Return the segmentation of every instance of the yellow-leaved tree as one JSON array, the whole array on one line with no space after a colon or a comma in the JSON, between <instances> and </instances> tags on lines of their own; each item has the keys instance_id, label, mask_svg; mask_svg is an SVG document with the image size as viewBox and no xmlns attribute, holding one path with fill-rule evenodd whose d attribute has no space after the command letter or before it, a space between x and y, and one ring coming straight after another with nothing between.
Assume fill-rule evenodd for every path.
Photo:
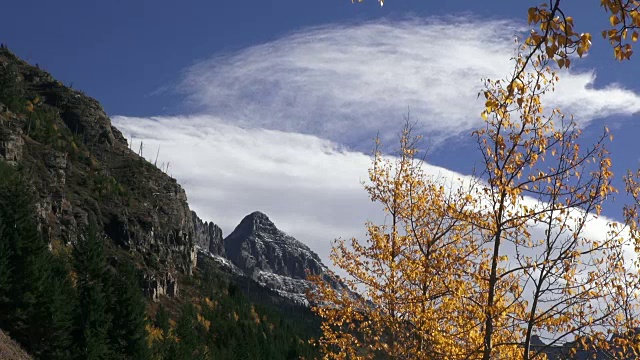
<instances>
[{"instance_id":1,"label":"yellow-leaved tree","mask_svg":"<svg viewBox=\"0 0 640 360\"><path fill-rule=\"evenodd\" d=\"M603 144L609 137L606 131L592 147L581 149L577 144L581 132L555 109L545 116L539 103L539 94L528 97L522 106L513 103L488 115L485 128L475 132L484 161L484 173L477 178L453 179L425 174L409 131L404 130L398 157L389 158L376 151L367 188L372 200L382 204L387 215L385 224L368 224L368 238L336 241L331 257L334 264L346 272L349 291L338 291L318 280L318 289L313 295L314 309L323 319L320 346L328 359L524 359L545 358L550 347L581 339L572 350L631 351L624 336L637 327L637 276L625 257L625 246L634 244L622 229L613 222L605 233L587 233L587 223L595 221L604 202L612 192L610 162ZM546 346L531 342L536 336L545 339ZM497 84L492 89L497 93L508 93ZM618 338L616 346L608 341L614 333Z\"/></svg>"},{"instance_id":2,"label":"yellow-leaved tree","mask_svg":"<svg viewBox=\"0 0 640 360\"><path fill-rule=\"evenodd\" d=\"M337 240L332 253L333 263L349 275L347 282L351 291L337 291L318 280L314 309L323 320L319 343L327 359L543 359L558 345L570 343L569 351L599 351L616 359L640 355L637 329L639 281L636 262L639 246L640 172L626 177L627 190L637 201L624 209L626 226L611 221L600 233L587 230L589 224L599 220L601 208L613 193L611 163L605 144L611 137L606 129L591 146L579 146L581 133L574 120L557 109L545 109L540 98L553 90L558 78L555 69L570 67L572 54L584 55L591 47L591 34L575 32L573 19L564 13L559 0L528 9L528 22L536 27L520 47L511 76L501 80L486 80L483 93L486 103L481 115L486 125L474 132L483 162L482 172L473 178L451 179L425 174L409 126L403 132L397 157L391 158L376 152L366 188L372 200L383 205L386 215L385 224L368 224L368 239ZM601 6L610 13L611 28L602 33L612 43L617 60L630 59L640 20L637 1L602 1Z\"/></svg>"},{"instance_id":3,"label":"yellow-leaved tree","mask_svg":"<svg viewBox=\"0 0 640 360\"><path fill-rule=\"evenodd\" d=\"M318 305L314 309L323 317L321 345L328 358L339 359L359 359L392 354L397 358L445 358L454 353L463 356L472 350L481 338L478 327L482 314L474 304L480 302L474 280L483 255L479 238L474 236L475 228L471 219L477 216L475 200L467 191L473 191L473 184L467 184L468 189L447 189L445 184L429 180L416 161L414 140L406 128L401 139L401 148L397 160L384 159L380 152L376 153L367 188L372 200L381 203L389 216L387 225L368 224L368 240L363 244L356 239L336 242L332 255L332 261L352 277L346 280L351 291L364 290L363 296L354 296L352 292L335 290L320 280L316 281L319 287L314 299Z\"/></svg>"}]
</instances>

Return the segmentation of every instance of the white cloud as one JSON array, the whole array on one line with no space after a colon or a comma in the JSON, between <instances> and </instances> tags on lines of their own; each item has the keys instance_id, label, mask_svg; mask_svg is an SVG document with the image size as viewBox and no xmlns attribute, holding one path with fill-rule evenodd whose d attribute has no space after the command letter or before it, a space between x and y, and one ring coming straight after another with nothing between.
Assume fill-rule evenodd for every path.
<instances>
[{"instance_id":1,"label":"white cloud","mask_svg":"<svg viewBox=\"0 0 640 360\"><path fill-rule=\"evenodd\" d=\"M144 155L153 162L160 147L158 164L170 162L169 173L174 175L187 191L190 206L202 219L216 223L222 228L225 236L231 232L244 216L256 210L266 212L279 228L305 243L318 253L327 265L331 265L328 259L332 239L356 237L364 240L366 220L381 223L384 219L381 207L371 202L361 183L368 179L367 171L371 163L371 157L362 153L346 150L332 142L314 136L255 128L244 128L222 122L220 118L208 116L136 118L117 116L112 121L126 136L134 139L133 148L137 149L141 140L144 145ZM474 178L424 163L425 174L439 177L454 188L462 181L468 186ZM609 219L592 217L584 233L588 238L605 239ZM531 229L534 238L542 238L545 229L536 227ZM536 206L536 200L527 198L523 201L531 208Z\"/></svg>"},{"instance_id":2,"label":"white cloud","mask_svg":"<svg viewBox=\"0 0 640 360\"><path fill-rule=\"evenodd\" d=\"M584 125L589 124L592 120L605 117L612 115L619 115L628 116L640 111L640 95L626 88L620 84L609 84L599 89L595 89L594 86L596 75L594 71L586 71L588 72L566 74L562 75L556 87L556 92L548 96L552 106L558 107L563 110L565 114L572 114Z\"/></svg>"},{"instance_id":3,"label":"white cloud","mask_svg":"<svg viewBox=\"0 0 640 360\"><path fill-rule=\"evenodd\" d=\"M128 138L133 138L132 148L137 149L143 143L143 155L150 161L154 161L160 147L157 165L170 163L169 171L186 190L190 206L203 220L212 221L221 227L225 236L231 232L244 216L256 210L266 213L278 227L306 244L319 254L327 265L331 265L329 258L332 239L356 237L364 239L366 221L384 221L382 209L371 202L361 182L368 179L367 171L371 163L370 156L359 152L349 151L332 142L315 136L231 125L211 116L137 118L117 116L112 121ZM426 173L452 178L458 175L448 170L426 164Z\"/></svg>"},{"instance_id":4,"label":"white cloud","mask_svg":"<svg viewBox=\"0 0 640 360\"><path fill-rule=\"evenodd\" d=\"M366 180L370 156L350 149L369 151L373 144L372 139L379 130L385 144L394 144L408 108L419 121L417 130L426 133L434 144L469 132L480 124L479 114L483 101L475 97L482 86L481 78L500 78L509 73L517 25L508 21L482 22L468 18L456 19L451 18L325 26L303 31L272 42L201 62L188 69L181 87L204 115L148 118L114 117L114 123L124 134L144 143L146 158L153 159L160 147L158 164L170 162L170 171L186 189L191 207L205 220L216 222L227 236L244 216L256 210L266 212L279 228L307 244L331 267L328 257L333 239L355 237L364 239L366 221L382 222L384 216L379 206L371 203L360 181ZM630 115L640 110L640 96L615 83L594 89L595 71L564 73L555 93L547 98L547 106L560 107L567 113L574 113L583 127L598 118L614 115ZM583 235L591 239L605 239L609 219L591 216ZM446 169L425 164L425 173L451 179L473 179ZM529 229L535 240L544 237L544 229L538 226ZM506 244L502 251L514 257L513 245ZM536 206L535 200L526 198L523 202L531 207Z\"/></svg>"},{"instance_id":5,"label":"white cloud","mask_svg":"<svg viewBox=\"0 0 640 360\"><path fill-rule=\"evenodd\" d=\"M181 87L199 111L235 121L239 124L315 135L361 150L371 149L371 140L379 130L384 140L391 141L400 127L408 108L419 123L420 129L436 144L450 137L467 134L479 125L482 99L476 99L484 78L502 78L510 72L515 37L521 27L514 22L502 20L483 21L466 17L439 19L411 19L400 21L380 21L349 25L330 25L301 31L274 41L200 62L187 70ZM547 106L561 106L567 114L574 113L583 126L595 119L611 115L628 115L640 110L640 95L613 83L597 90L594 86L595 72L561 73L561 81Z\"/></svg>"},{"instance_id":6,"label":"white cloud","mask_svg":"<svg viewBox=\"0 0 640 360\"><path fill-rule=\"evenodd\" d=\"M369 219L379 218L380 214L370 201L360 182L366 179L370 160L369 155L346 151L333 143L313 136L229 125L211 116L194 117L134 118L117 116L112 121L126 136L134 139L133 148L138 148L141 140L144 145L143 154L153 162L160 146L158 165L169 162L169 170L184 187L187 192L190 206L205 220L214 222L222 228L225 236L231 232L244 216L256 210L262 211L271 217L277 226L308 245L327 262L331 240L338 238L364 235L364 223Z\"/></svg>"},{"instance_id":7,"label":"white cloud","mask_svg":"<svg viewBox=\"0 0 640 360\"><path fill-rule=\"evenodd\" d=\"M384 219L381 208L370 201L360 182L366 179L371 160L369 156L359 152L349 151L330 141L313 136L258 128L244 128L224 122L219 118L208 116L138 118L117 116L112 121L126 136L134 139L133 149L138 148L140 140L144 143L144 155L153 162L160 146L158 164L171 162L170 171L186 189L190 205L204 220L212 221L222 227L225 236L229 234L244 216L256 210L266 212L279 228L305 243L320 256L323 262L343 276L348 276L345 272L332 266L329 256L332 239L355 237L365 241L365 221L370 220L380 224ZM476 181L471 177L462 175L440 167L424 164L424 174L437 176L454 188L462 181L466 184ZM591 216L583 234L588 239L606 239L608 218ZM509 255L513 265L516 254L512 243L503 243L503 254ZM544 229L539 225L530 229L533 240L544 238ZM534 199L526 198L522 202L532 208L538 205ZM538 248L527 255L534 256L541 253ZM558 294L547 294L547 302ZM574 210L570 215L580 217L580 213ZM633 249L629 248L627 254L633 256ZM528 291L523 297L531 298Z\"/></svg>"},{"instance_id":8,"label":"white cloud","mask_svg":"<svg viewBox=\"0 0 640 360\"><path fill-rule=\"evenodd\" d=\"M510 21L479 21L467 18L449 19L414 19L396 22L382 21L351 25L333 25L302 31L279 40L201 62L188 69L181 87L206 115L175 117L139 118L115 117L114 122L124 133L144 142L146 157L153 158L160 145L160 162L171 162L170 170L187 190L191 205L203 219L215 221L228 235L244 216L257 209L267 213L280 228L306 243L327 262L331 239L339 237L363 236L365 220L382 220L380 209L370 202L360 182L366 179L370 156L348 149L369 150L376 132L380 131L384 142L394 144L408 107L420 121L418 130L427 133L434 143L471 131L481 123L478 115L483 102L475 98L484 78L499 78L508 73L518 27ZM563 107L566 113L575 113L584 126L596 118L615 114L628 115L640 110L640 96L613 83L600 89L594 89L595 72L579 73L564 73L556 93L549 97L550 105ZM596 237L602 237L607 219L592 220L587 233ZM427 165L427 173L440 174L450 178L465 177L445 169Z\"/></svg>"}]
</instances>

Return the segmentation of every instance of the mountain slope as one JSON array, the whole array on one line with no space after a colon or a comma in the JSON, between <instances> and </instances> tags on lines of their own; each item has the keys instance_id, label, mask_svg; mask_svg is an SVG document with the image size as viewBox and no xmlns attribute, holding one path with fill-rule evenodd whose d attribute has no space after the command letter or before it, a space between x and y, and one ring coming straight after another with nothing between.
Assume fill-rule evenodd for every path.
<instances>
[{"instance_id":1,"label":"mountain slope","mask_svg":"<svg viewBox=\"0 0 640 360\"><path fill-rule=\"evenodd\" d=\"M131 150L124 136L115 128L98 102L81 92L65 86L46 72L22 61L2 46L0 50L0 158L23 167L30 175L37 198L37 215L43 235L55 249L71 244L93 218L112 241L122 248L128 250L145 271L145 292L155 300L160 294L177 295L177 273L190 274L195 265L194 227L185 192L177 182Z\"/></svg>"},{"instance_id":2,"label":"mountain slope","mask_svg":"<svg viewBox=\"0 0 640 360\"><path fill-rule=\"evenodd\" d=\"M0 359L7 360L28 360L33 359L23 349L10 338L0 329Z\"/></svg>"},{"instance_id":3,"label":"mountain slope","mask_svg":"<svg viewBox=\"0 0 640 360\"><path fill-rule=\"evenodd\" d=\"M309 287L307 273L315 275L327 273L327 269L316 254L305 245L277 229L265 214L256 212L246 217L224 241L219 227L212 223L201 220L188 206L186 193L176 181L132 150L123 135L114 126L98 102L79 91L63 85L46 72L21 60L2 46L0 52L0 158L26 168L37 196L37 215L42 233L53 248L61 248L73 243L91 219L95 219L107 236L121 248L127 250L145 273L145 292L150 299L158 300L161 295L178 296L180 276L191 274L197 263L197 246L224 262L225 257L256 281L281 291L303 294Z\"/></svg>"},{"instance_id":4,"label":"mountain slope","mask_svg":"<svg viewBox=\"0 0 640 360\"><path fill-rule=\"evenodd\" d=\"M29 194L33 194L35 206L28 211L35 235L28 239L41 245L45 254L51 253L60 264L55 269L60 278L77 276L77 269L70 272L65 266L79 238L86 238L88 225L96 223L99 241L104 241L105 266L98 266L110 273L99 286L122 295L123 289L115 279L122 278L119 264L132 260L135 272L131 279L136 280L140 271L143 291L147 296L145 306L148 319L157 318L149 326L148 343L157 358L172 358L171 351L183 351L188 354L208 354L214 358L236 359L273 359L298 354L311 358L316 351L307 341L318 329L317 319L309 310L257 283L236 267L237 273L230 272L218 262L208 263L206 258L197 268L197 248L202 248L231 266L231 262L222 257L225 253L220 229L213 223L203 221L190 211L185 192L177 182L132 150L123 135L114 127L99 103L82 92L63 85L37 66L31 66L0 45L0 163L17 171ZM73 305L75 278L68 298L46 293L39 297L47 305L31 309L54 308L48 304L66 304L76 315L79 304L101 308L102 295ZM31 329L42 323L42 318L31 317L27 323L18 323L4 315L2 326L5 330L20 327ZM29 352L37 356L39 338L12 334ZM66 336L69 329L74 342L83 336L86 323L73 321L61 334ZM72 352L76 348L53 345L46 350ZM123 328L104 325L101 329L111 329L104 335L109 337ZM43 261L40 267L52 273L53 261ZM123 312L123 306L108 305L110 312ZM0 287L0 302L4 290L11 290L15 281L11 280L8 287ZM13 239L0 233L0 245ZM196 345L193 350L185 345L189 336ZM289 320L292 310L304 321ZM159 307L167 310L160 319L156 317ZM103 319L116 318L105 310ZM0 256L10 253L0 246ZM0 276L4 259L0 257ZM42 283L33 281L34 287Z\"/></svg>"}]
</instances>

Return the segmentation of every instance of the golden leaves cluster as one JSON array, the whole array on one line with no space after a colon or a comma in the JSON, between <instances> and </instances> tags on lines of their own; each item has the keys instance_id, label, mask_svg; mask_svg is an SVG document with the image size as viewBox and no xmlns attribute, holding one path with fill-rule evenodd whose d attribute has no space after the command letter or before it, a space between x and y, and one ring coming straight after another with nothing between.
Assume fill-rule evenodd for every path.
<instances>
[{"instance_id":1,"label":"golden leaves cluster","mask_svg":"<svg viewBox=\"0 0 640 360\"><path fill-rule=\"evenodd\" d=\"M610 15L609 20L611 28L602 31L603 38L608 39L614 50L614 57L619 60L629 59L632 54L632 44L638 40L639 35L638 30L640 26L640 11L639 13L640 2L633 0L601 0L601 7Z\"/></svg>"},{"instance_id":2,"label":"golden leaves cluster","mask_svg":"<svg viewBox=\"0 0 640 360\"><path fill-rule=\"evenodd\" d=\"M487 186L485 192L488 200L484 205L484 212L490 214L482 225L486 241L493 245L492 263L488 283L489 296L486 303L484 353L482 359L495 359L496 343L492 330L500 316L508 316L513 322L514 341L523 348L523 360L538 356L531 347L532 333L545 334L551 342L580 334L589 339L592 347L604 348L610 344L603 340L611 333L621 334L637 325L626 316L638 303L621 300L634 298L638 288L637 275L630 271L624 259L624 247L629 244L628 239L621 236L621 229L611 223L608 233L597 238L587 237L584 228L599 215L602 205L616 190L611 184L613 173L605 143L610 137L607 128L591 147L582 148L578 145L581 133L571 117L567 118L559 109L545 110L542 105L542 96L552 90L558 78L553 71L545 54L539 54L527 65L525 55L517 58L513 77L498 81L486 80L484 94L486 102L482 116L485 120L485 127L475 132L481 150ZM501 283L512 288L508 292L513 308L497 309L493 294ZM544 235L530 233L533 226L544 230Z\"/></svg>"},{"instance_id":3,"label":"golden leaves cluster","mask_svg":"<svg viewBox=\"0 0 640 360\"><path fill-rule=\"evenodd\" d=\"M318 342L327 359L545 359L544 351L531 345L535 335L545 336L548 342L559 344L579 336L585 348L632 352L634 342L625 336L639 324L631 314L637 313L638 275L629 269L623 250L629 243L621 228L611 223L607 234L594 237L586 233L586 224L597 218L603 204L616 190L611 184L611 162L604 143L611 138L607 130L589 147L579 147L580 129L558 109L544 110L541 96L552 90L557 78L546 62L536 62L533 72L514 72L518 78L486 82L485 126L473 132L479 145L483 166L479 179L447 179L424 173L417 149L417 138L412 137L408 128L402 133L398 157L390 158L376 150L366 187L372 201L384 207L386 221L382 224L367 223L368 239L336 240L331 255L333 263L348 274L346 289L336 290L320 278L316 279L317 289L312 295L314 310L322 319L322 335ZM615 333L619 345L613 349L607 340Z\"/></svg>"},{"instance_id":4,"label":"golden leaves cluster","mask_svg":"<svg viewBox=\"0 0 640 360\"><path fill-rule=\"evenodd\" d=\"M631 352L633 342L624 336L639 324L631 315L637 312L638 275L629 269L623 250L629 243L621 228L611 224L605 235L587 236L586 224L597 218L605 201L613 194L611 162L605 144L610 138L607 128L591 147L578 146L581 132L574 121L557 109L544 109L542 97L553 90L558 78L550 65L551 57L538 51L531 57L531 44L524 44L516 60L512 76L503 80L485 80L485 108L482 115L486 125L474 132L479 147L483 167L478 180L451 180L425 174L417 152L416 140L407 126L401 137L399 155L389 159L376 150L366 189L372 200L384 208L387 220L382 224L367 223L368 237L364 242L357 239L335 241L331 257L334 264L348 274L347 289L335 290L319 278L313 298L315 309L322 319L322 336L318 341L327 359L522 359L545 358L544 351L531 345L535 335L543 336L554 345L579 337L585 347ZM620 347L613 348L608 340L615 333ZM556 23L549 23L547 29L562 28Z\"/></svg>"},{"instance_id":5,"label":"golden leaves cluster","mask_svg":"<svg viewBox=\"0 0 640 360\"><path fill-rule=\"evenodd\" d=\"M561 6L564 3L560 0L551 0L528 9L527 18L528 23L533 26L530 34L525 43L533 49L532 53L544 53L547 58L555 61L560 68L568 68L571 62L570 55L577 54L580 58L590 50L592 42L592 35L587 32L579 32L575 30L573 17L566 15ZM613 49L613 54L616 60L628 60L633 53L632 44L636 42L640 36L638 30L640 26L640 2L636 0L600 0L600 6L608 16L610 27L602 30L602 37L608 40Z\"/></svg>"},{"instance_id":6,"label":"golden leaves cluster","mask_svg":"<svg viewBox=\"0 0 640 360\"><path fill-rule=\"evenodd\" d=\"M335 264L349 274L350 278L345 280L349 288L342 291L334 289L321 279L317 279L317 291L311 296L317 305L313 308L323 319L322 327L323 335L318 341L327 359L372 359L378 357L404 359L461 359L473 357L482 346L482 320L487 292L483 280L487 275L487 252L475 224L480 222L481 214L477 212L477 197L473 195L473 184L462 187L446 179L437 179L424 174L414 146L416 139L405 129L401 139L401 149L397 159L389 159L376 151L366 188L372 200L384 206L387 222L380 225L369 223L367 241L361 242L356 239L336 241L331 257ZM506 341L512 336L507 330L508 318L502 318L495 338ZM522 351L516 346L504 346L499 351L506 358ZM505 308L508 302L502 296L496 303L496 308ZM501 288L501 294L513 289Z\"/></svg>"},{"instance_id":7,"label":"golden leaves cluster","mask_svg":"<svg viewBox=\"0 0 640 360\"><path fill-rule=\"evenodd\" d=\"M552 345L576 339L574 349L598 349L618 358L640 354L637 316L640 290L639 263L630 264L628 248L640 254L640 172L627 174L626 189L635 201L624 209L626 227L608 222L606 232L588 235L586 225L597 220L604 203L617 191L612 185L612 164L604 142L612 138L607 128L591 146L579 146L581 132L571 116L566 116L558 109L545 109L542 99L559 80L554 68L569 68L574 54L581 57L591 49L591 34L576 31L573 18L564 14L560 0L554 0L528 9L528 22L533 28L519 49L512 75L502 80L485 80L485 107L481 114L486 124L474 132L482 159L481 180L456 182L423 173L415 141L406 127L397 159L389 159L376 151L366 188L372 200L382 205L387 216L384 224L367 223L368 239L336 240L331 257L335 265L349 274L346 289L336 290L320 279L316 279L317 289L313 295L314 309L323 319L320 345L327 359L545 359L544 351L531 345L535 334L546 338ZM601 34L612 44L616 60L630 59L640 24L639 1L601 0L601 6L609 15L610 27Z\"/></svg>"}]
</instances>

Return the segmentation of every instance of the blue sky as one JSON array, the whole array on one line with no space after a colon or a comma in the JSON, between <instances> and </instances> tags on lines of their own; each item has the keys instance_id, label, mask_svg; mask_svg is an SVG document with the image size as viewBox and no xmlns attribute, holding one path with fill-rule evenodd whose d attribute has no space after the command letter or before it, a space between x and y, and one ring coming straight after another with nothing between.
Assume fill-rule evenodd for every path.
<instances>
[{"instance_id":1,"label":"blue sky","mask_svg":"<svg viewBox=\"0 0 640 360\"><path fill-rule=\"evenodd\" d=\"M392 1L382 8L373 0L356 5L347 0L209 1L205 0L180 2L167 0L116 1L93 1L69 0L62 3L38 0L34 1L12 1L5 5L7 15L0 25L1 38L17 53L28 61L41 64L60 79L97 97L111 114L155 115L170 102L174 106L179 106L179 100L172 97L149 97L148 94L177 80L181 70L201 59L271 41L306 27L338 23L350 23L382 18L417 17L469 14L480 18L501 19L525 19L528 3L503 1L484 2L468 1L446 2L442 1L400 0ZM594 29L600 29L591 23L606 24L606 19L596 7L589 12L579 11L580 21ZM617 69L610 74L602 74L604 81L623 79ZM598 61L612 62L608 52L597 52ZM166 112L177 111L171 107ZM634 67L624 66L628 71Z\"/></svg>"},{"instance_id":2,"label":"blue sky","mask_svg":"<svg viewBox=\"0 0 640 360\"><path fill-rule=\"evenodd\" d=\"M14 14L5 18L0 26L3 41L7 42L13 50L29 61L41 63L59 78L98 97L110 113L137 115L156 115L166 99L150 98L145 95L176 80L180 71L199 59L265 42L307 26L339 21L356 21L382 15L383 11L373 3L355 7L347 1L335 1L330 4L324 1L253 1L247 2L225 1L80 1L67 1L64 5L47 1L26 2L22 1L9 2L6 14Z\"/></svg>"},{"instance_id":3,"label":"blue sky","mask_svg":"<svg viewBox=\"0 0 640 360\"><path fill-rule=\"evenodd\" d=\"M62 81L98 99L127 137L143 141L151 158L160 147L160 162L171 162L170 172L186 187L191 205L208 220L219 223L227 235L245 214L261 209L273 217L276 223L326 257L329 239L361 235L365 219L381 219L376 207L370 205L359 181L365 180L373 134L380 130L392 142L409 110L430 142L430 163L435 171L453 171L467 176L477 161L469 132L480 123L475 98L483 77L500 77L507 74L512 40L518 29L526 29L526 9L537 2L519 1L452 1L388 0L383 8L373 1L353 5L349 0L207 1L12 1L3 6L0 40L23 59L41 66ZM588 57L575 62L571 74L561 74L563 89L552 96L551 102L579 115L588 141L606 124L616 137L611 147L616 175L638 167L637 137L640 133L637 112L640 108L640 69L635 58L626 64L614 61L609 47L598 35L609 21L596 3L583 10L573 2L567 2L565 11L575 17L577 28L594 33L594 49ZM605 209L605 215L618 218L621 201ZM579 104L590 104L585 111Z\"/></svg>"}]
</instances>

